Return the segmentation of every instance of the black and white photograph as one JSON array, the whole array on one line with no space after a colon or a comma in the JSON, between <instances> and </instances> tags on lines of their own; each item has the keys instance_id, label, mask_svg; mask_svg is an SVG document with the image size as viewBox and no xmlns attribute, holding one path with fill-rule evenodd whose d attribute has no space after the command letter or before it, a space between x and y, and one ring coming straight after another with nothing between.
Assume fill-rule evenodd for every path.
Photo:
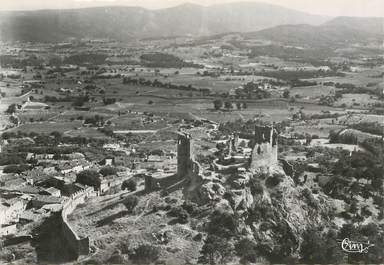
<instances>
[{"instance_id":1,"label":"black and white photograph","mask_svg":"<svg viewBox=\"0 0 384 265\"><path fill-rule=\"evenodd\" d=\"M115 264L138 265L167 265L384 264L384 0L40 0L0 0L0 265L92 265Z\"/></svg>"}]
</instances>

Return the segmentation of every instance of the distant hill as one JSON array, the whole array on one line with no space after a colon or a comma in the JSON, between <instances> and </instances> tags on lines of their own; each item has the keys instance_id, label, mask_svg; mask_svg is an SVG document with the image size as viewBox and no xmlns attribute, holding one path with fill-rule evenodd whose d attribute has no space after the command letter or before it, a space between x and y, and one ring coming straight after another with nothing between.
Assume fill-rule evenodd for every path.
<instances>
[{"instance_id":1,"label":"distant hill","mask_svg":"<svg viewBox=\"0 0 384 265\"><path fill-rule=\"evenodd\" d=\"M207 7L191 4L186 4L170 8L155 10L149 10L137 7L104 7L64 10L18 11L0 13L0 39L42 42L54 42L63 41L71 37L111 38L121 40L128 40L136 38L158 37L190 35L195 36L203 36L228 32L250 32L285 24L305 24L318 25L330 19L323 16L313 15L270 4L250 2L235 3L215 5Z\"/></svg>"},{"instance_id":2,"label":"distant hill","mask_svg":"<svg viewBox=\"0 0 384 265\"><path fill-rule=\"evenodd\" d=\"M382 41L384 36L383 31L384 18L362 18L340 17L331 20L321 25L310 25L306 24L296 25L282 25L250 33L243 34L247 38L265 39L288 45L292 45L314 47L331 47L344 46L349 43L368 43L372 41Z\"/></svg>"},{"instance_id":3,"label":"distant hill","mask_svg":"<svg viewBox=\"0 0 384 265\"><path fill-rule=\"evenodd\" d=\"M384 18L382 17L337 17L325 23L324 24L324 25L334 27L344 27L348 28L353 29L359 32L364 32L368 33L382 35L384 38Z\"/></svg>"}]
</instances>

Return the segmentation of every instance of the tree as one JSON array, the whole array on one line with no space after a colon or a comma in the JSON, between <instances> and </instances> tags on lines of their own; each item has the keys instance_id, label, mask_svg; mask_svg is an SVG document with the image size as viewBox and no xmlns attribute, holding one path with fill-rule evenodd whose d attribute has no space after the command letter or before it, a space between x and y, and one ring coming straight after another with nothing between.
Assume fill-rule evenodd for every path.
<instances>
[{"instance_id":1,"label":"tree","mask_svg":"<svg viewBox=\"0 0 384 265\"><path fill-rule=\"evenodd\" d=\"M122 201L124 202L122 202L129 212L132 212L133 210L137 205L139 200L137 196L133 195L131 195L127 197Z\"/></svg>"},{"instance_id":2,"label":"tree","mask_svg":"<svg viewBox=\"0 0 384 265\"><path fill-rule=\"evenodd\" d=\"M322 264L327 262L326 248L325 243L319 232L318 232L314 230L307 230L303 235L303 244L302 242L300 253L302 257L302 262L310 264L314 263L318 263Z\"/></svg>"},{"instance_id":3,"label":"tree","mask_svg":"<svg viewBox=\"0 0 384 265\"><path fill-rule=\"evenodd\" d=\"M227 101L224 103L224 107L228 110L232 109L233 107L232 102Z\"/></svg>"},{"instance_id":4,"label":"tree","mask_svg":"<svg viewBox=\"0 0 384 265\"><path fill-rule=\"evenodd\" d=\"M84 170L77 174L76 178L76 182L86 185L94 187L95 189L99 188L101 184L100 175L97 171L91 170Z\"/></svg>"},{"instance_id":5,"label":"tree","mask_svg":"<svg viewBox=\"0 0 384 265\"><path fill-rule=\"evenodd\" d=\"M290 95L290 91L289 90L285 90L283 93L283 97L287 99L288 99Z\"/></svg>"},{"instance_id":6,"label":"tree","mask_svg":"<svg viewBox=\"0 0 384 265\"><path fill-rule=\"evenodd\" d=\"M218 263L223 264L227 263L233 256L234 248L232 244L230 244L228 240L221 237L215 235L209 234L205 241L201 251L201 255L199 258L199 263L208 264L214 265Z\"/></svg>"},{"instance_id":7,"label":"tree","mask_svg":"<svg viewBox=\"0 0 384 265\"><path fill-rule=\"evenodd\" d=\"M216 110L220 110L223 106L223 101L221 99L217 99L213 101L215 111Z\"/></svg>"},{"instance_id":8,"label":"tree","mask_svg":"<svg viewBox=\"0 0 384 265\"><path fill-rule=\"evenodd\" d=\"M122 184L121 189L123 190L128 189L126 190L133 192L131 191L136 191L137 187L137 183L132 179L127 179L129 180L125 180Z\"/></svg>"},{"instance_id":9,"label":"tree","mask_svg":"<svg viewBox=\"0 0 384 265\"><path fill-rule=\"evenodd\" d=\"M11 106L10 104L5 112L8 114L12 114L15 113L17 108L16 104L11 104Z\"/></svg>"},{"instance_id":10,"label":"tree","mask_svg":"<svg viewBox=\"0 0 384 265\"><path fill-rule=\"evenodd\" d=\"M236 102L236 106L238 110L241 110L242 106L240 102Z\"/></svg>"},{"instance_id":11,"label":"tree","mask_svg":"<svg viewBox=\"0 0 384 265\"><path fill-rule=\"evenodd\" d=\"M117 173L117 169L115 167L107 166L102 168L101 168L99 172L101 175L105 177L105 176L114 175Z\"/></svg>"}]
</instances>

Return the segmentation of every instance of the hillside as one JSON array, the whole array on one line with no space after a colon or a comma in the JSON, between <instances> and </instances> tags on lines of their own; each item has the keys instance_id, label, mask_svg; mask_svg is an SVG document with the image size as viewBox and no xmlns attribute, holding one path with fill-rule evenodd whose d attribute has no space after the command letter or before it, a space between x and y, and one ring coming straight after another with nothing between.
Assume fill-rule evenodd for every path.
<instances>
[{"instance_id":1,"label":"hillside","mask_svg":"<svg viewBox=\"0 0 384 265\"><path fill-rule=\"evenodd\" d=\"M259 32L247 33L243 35L247 38L265 39L288 45L306 46L314 48L317 47L327 47L344 46L353 43L365 43L382 41L383 33L383 23L379 23L384 19L372 18L348 18L340 17L332 20L321 25L310 25L306 24L296 25L282 25L258 31Z\"/></svg>"},{"instance_id":2,"label":"hillside","mask_svg":"<svg viewBox=\"0 0 384 265\"><path fill-rule=\"evenodd\" d=\"M72 37L112 38L125 41L135 38L187 35L198 36L216 34L233 31L242 32L255 31L284 24L308 24L317 25L324 22L329 18L309 14L269 4L241 2L237 3L215 5L207 7L191 4L186 4L170 8L155 10L151 10L135 7L103 7L63 10L48 10L4 12L0 13L0 36L2 40L12 40L52 42L62 41Z\"/></svg>"}]
</instances>

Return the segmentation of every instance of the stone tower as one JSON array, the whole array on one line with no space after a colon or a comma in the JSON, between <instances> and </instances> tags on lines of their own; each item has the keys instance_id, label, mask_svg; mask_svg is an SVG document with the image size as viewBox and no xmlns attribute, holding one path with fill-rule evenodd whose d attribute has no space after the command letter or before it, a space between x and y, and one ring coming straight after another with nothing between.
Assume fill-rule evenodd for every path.
<instances>
[{"instance_id":1,"label":"stone tower","mask_svg":"<svg viewBox=\"0 0 384 265\"><path fill-rule=\"evenodd\" d=\"M193 145L192 140L190 135L185 133L180 133L178 137L177 148L177 174L180 179L186 177L191 168L191 164L194 156L193 153Z\"/></svg>"},{"instance_id":2,"label":"stone tower","mask_svg":"<svg viewBox=\"0 0 384 265\"><path fill-rule=\"evenodd\" d=\"M255 126L255 130L254 139L255 145L252 151L250 169L268 168L277 164L278 163L277 154L277 138L278 132L271 126Z\"/></svg>"}]
</instances>

